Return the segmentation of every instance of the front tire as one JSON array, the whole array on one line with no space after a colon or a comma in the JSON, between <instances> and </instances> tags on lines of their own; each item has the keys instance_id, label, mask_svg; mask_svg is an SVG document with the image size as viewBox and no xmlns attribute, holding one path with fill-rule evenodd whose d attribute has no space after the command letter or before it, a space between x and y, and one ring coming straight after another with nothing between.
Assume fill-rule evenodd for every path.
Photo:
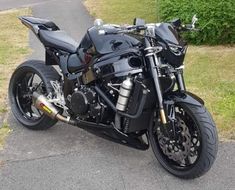
<instances>
[{"instance_id":1,"label":"front tire","mask_svg":"<svg viewBox=\"0 0 235 190\"><path fill-rule=\"evenodd\" d=\"M44 130L49 128L56 124L57 120L52 119L33 106L32 99L32 89L36 89L40 94L44 94L46 96L51 92L53 92L53 88L50 81L60 80L60 76L56 70L51 66L46 66L43 61L34 60L30 60L23 63L17 67L10 80L9 89L8 95L12 112L15 118L25 127L34 130Z\"/></svg>"},{"instance_id":2,"label":"front tire","mask_svg":"<svg viewBox=\"0 0 235 190\"><path fill-rule=\"evenodd\" d=\"M199 143L197 142L198 147L193 149L197 149L196 157L193 162L191 157L189 163L189 155L187 158L187 162L185 161L181 163L178 161L174 160L164 153L162 146L159 142L158 134L157 136L156 131L156 125L150 126L149 133L150 142L154 153L156 157L162 166L169 172L178 177L186 179L190 179L199 177L206 173L210 169L213 164L215 160L218 148L218 140L217 131L214 123L210 114L203 105L199 106L183 103L178 103L176 106L183 110L187 117L181 117L185 119L186 118L190 118L192 122L184 121L183 124L188 127L190 134L191 141L194 141L193 138L193 131L198 130L198 139ZM190 143L190 155L193 148L193 143L194 142Z\"/></svg>"}]
</instances>

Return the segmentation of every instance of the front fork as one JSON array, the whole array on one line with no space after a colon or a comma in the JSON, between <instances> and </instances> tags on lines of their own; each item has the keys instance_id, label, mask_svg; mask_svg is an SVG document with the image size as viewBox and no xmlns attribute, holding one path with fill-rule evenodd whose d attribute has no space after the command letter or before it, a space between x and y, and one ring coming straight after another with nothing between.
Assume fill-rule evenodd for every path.
<instances>
[{"instance_id":1,"label":"front fork","mask_svg":"<svg viewBox=\"0 0 235 190\"><path fill-rule=\"evenodd\" d=\"M163 125L166 125L167 123L166 115L164 110L163 99L162 92L159 80L159 77L160 73L158 73L158 69L157 68L159 63L155 53L152 51L151 47L152 47L148 40L149 39L145 39L146 51L146 56L149 60L151 72L154 82L156 91L159 104L160 115L161 121Z\"/></svg>"},{"instance_id":2,"label":"front fork","mask_svg":"<svg viewBox=\"0 0 235 190\"><path fill-rule=\"evenodd\" d=\"M183 68L178 68L176 74L175 74L178 87L179 91L181 92L185 92L186 90L184 79L183 74Z\"/></svg>"}]
</instances>

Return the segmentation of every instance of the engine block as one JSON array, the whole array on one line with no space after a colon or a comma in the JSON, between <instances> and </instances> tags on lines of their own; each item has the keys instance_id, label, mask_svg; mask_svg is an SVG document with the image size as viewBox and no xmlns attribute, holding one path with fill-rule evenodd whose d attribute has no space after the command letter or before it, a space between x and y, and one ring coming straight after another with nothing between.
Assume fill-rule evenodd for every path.
<instances>
[{"instance_id":1,"label":"engine block","mask_svg":"<svg viewBox=\"0 0 235 190\"><path fill-rule=\"evenodd\" d=\"M80 118L81 119L90 119L100 120L104 107L99 103L98 98L98 97L95 91L90 88L86 87L83 87L79 89L76 89L72 95L71 94L70 107L72 111L75 116Z\"/></svg>"}]
</instances>

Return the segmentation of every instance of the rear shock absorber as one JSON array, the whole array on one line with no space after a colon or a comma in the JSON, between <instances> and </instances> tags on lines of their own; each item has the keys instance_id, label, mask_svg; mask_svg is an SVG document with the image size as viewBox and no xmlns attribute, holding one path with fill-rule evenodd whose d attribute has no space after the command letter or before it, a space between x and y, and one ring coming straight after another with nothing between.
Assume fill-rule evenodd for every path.
<instances>
[{"instance_id":1,"label":"rear shock absorber","mask_svg":"<svg viewBox=\"0 0 235 190\"><path fill-rule=\"evenodd\" d=\"M133 83L131 77L128 76L122 83L119 91L119 95L118 100L116 105L116 109L120 111L125 111L128 104L128 101L133 87Z\"/></svg>"}]
</instances>

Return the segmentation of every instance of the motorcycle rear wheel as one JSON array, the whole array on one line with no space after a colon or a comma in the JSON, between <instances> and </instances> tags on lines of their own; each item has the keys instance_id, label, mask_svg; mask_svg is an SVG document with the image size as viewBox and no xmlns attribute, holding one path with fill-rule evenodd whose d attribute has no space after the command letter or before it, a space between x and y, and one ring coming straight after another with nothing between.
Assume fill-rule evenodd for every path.
<instances>
[{"instance_id":1,"label":"motorcycle rear wheel","mask_svg":"<svg viewBox=\"0 0 235 190\"><path fill-rule=\"evenodd\" d=\"M34 60L30 60L23 63L17 67L10 80L8 95L11 108L13 114L16 119L25 127L34 130L44 130L49 128L53 126L57 121L52 119L46 115L41 112L41 111L34 107L32 100L32 93L33 89L37 89L38 93L43 94L46 96L51 92L53 92L53 88L50 81L60 80L60 76L56 70L51 66L46 66L43 61Z\"/></svg>"},{"instance_id":2,"label":"motorcycle rear wheel","mask_svg":"<svg viewBox=\"0 0 235 190\"><path fill-rule=\"evenodd\" d=\"M212 118L210 114L203 105L199 106L183 103L178 103L177 107L179 107L186 116L182 117L184 119L183 124L188 127L187 131L189 131L191 139L190 148L190 152L188 156L181 162L174 160L167 155L163 150L159 141L158 135L156 131L157 125L155 124L150 126L149 133L149 137L152 149L157 159L163 167L169 172L177 177L187 179L191 179L199 177L206 173L210 169L213 164L215 160L218 148L218 137L216 128ZM194 159L189 156L194 155L195 157ZM192 121L185 121L190 119ZM166 148L169 148L168 144ZM195 154L193 154L194 150Z\"/></svg>"}]
</instances>

